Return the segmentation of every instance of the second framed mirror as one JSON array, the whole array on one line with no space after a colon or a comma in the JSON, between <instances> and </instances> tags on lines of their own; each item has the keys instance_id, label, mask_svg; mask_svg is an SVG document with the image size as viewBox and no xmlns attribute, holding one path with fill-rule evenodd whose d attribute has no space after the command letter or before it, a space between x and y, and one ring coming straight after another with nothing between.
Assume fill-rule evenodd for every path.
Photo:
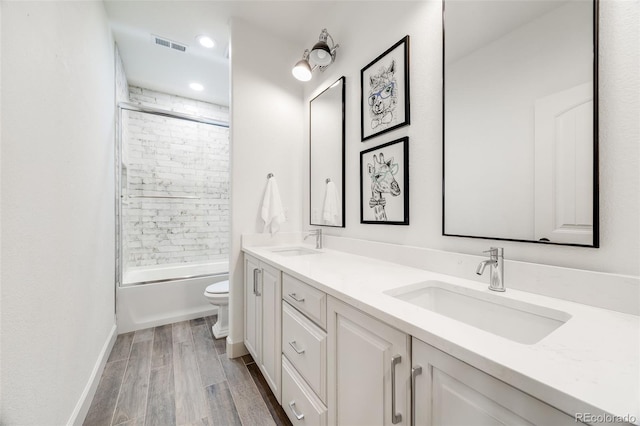
<instances>
[{"instance_id":1,"label":"second framed mirror","mask_svg":"<svg viewBox=\"0 0 640 426\"><path fill-rule=\"evenodd\" d=\"M345 170L344 162L345 142L345 77L342 77L310 101L310 225L321 226L344 227L345 209L345 184L344 180Z\"/></svg>"}]
</instances>

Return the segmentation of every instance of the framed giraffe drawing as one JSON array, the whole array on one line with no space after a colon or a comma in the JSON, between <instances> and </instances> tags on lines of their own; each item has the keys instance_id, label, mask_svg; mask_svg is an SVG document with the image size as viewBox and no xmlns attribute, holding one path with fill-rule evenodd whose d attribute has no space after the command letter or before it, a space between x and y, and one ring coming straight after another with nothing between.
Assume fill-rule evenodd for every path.
<instances>
[{"instance_id":1,"label":"framed giraffe drawing","mask_svg":"<svg viewBox=\"0 0 640 426\"><path fill-rule=\"evenodd\" d=\"M409 225L409 154L408 150L409 138L404 137L364 151L360 152L361 223L372 224Z\"/></svg>"}]
</instances>

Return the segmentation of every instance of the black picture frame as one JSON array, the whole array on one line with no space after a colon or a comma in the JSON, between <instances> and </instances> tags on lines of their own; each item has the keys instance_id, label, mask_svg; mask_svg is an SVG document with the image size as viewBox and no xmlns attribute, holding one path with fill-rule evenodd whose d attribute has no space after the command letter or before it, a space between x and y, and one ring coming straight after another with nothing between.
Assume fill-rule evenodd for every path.
<instances>
[{"instance_id":1,"label":"black picture frame","mask_svg":"<svg viewBox=\"0 0 640 426\"><path fill-rule=\"evenodd\" d=\"M409 137L404 137L360 152L360 202L361 224L409 225ZM385 197L381 194L391 194L391 197Z\"/></svg>"},{"instance_id":2,"label":"black picture frame","mask_svg":"<svg viewBox=\"0 0 640 426\"><path fill-rule=\"evenodd\" d=\"M362 142L395 129L410 124L410 107L409 48L410 40L408 34L367 65L361 69L361 138Z\"/></svg>"}]
</instances>

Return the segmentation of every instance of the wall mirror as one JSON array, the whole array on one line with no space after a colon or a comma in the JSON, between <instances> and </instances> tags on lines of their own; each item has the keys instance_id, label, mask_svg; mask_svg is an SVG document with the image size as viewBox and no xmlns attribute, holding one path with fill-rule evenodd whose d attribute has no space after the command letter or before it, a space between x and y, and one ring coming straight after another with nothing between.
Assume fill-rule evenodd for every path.
<instances>
[{"instance_id":1,"label":"wall mirror","mask_svg":"<svg viewBox=\"0 0 640 426\"><path fill-rule=\"evenodd\" d=\"M344 182L345 120L345 77L342 77L310 101L310 225L344 227L345 208L344 203Z\"/></svg>"},{"instance_id":2,"label":"wall mirror","mask_svg":"<svg viewBox=\"0 0 640 426\"><path fill-rule=\"evenodd\" d=\"M528 1L445 0L443 5L444 45L443 63L444 81L443 153L443 235L583 246L598 247L597 76L597 2L586 0L560 1Z\"/></svg>"}]
</instances>

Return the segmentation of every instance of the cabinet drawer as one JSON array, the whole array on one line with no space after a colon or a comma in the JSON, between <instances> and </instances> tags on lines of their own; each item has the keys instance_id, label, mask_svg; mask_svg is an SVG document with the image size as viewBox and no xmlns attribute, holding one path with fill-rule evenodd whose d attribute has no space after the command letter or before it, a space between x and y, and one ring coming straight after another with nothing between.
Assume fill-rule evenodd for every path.
<instances>
[{"instance_id":1,"label":"cabinet drawer","mask_svg":"<svg viewBox=\"0 0 640 426\"><path fill-rule=\"evenodd\" d=\"M294 307L304 313L324 329L326 328L326 294L301 281L286 274L283 274L283 298L289 302Z\"/></svg>"},{"instance_id":2,"label":"cabinet drawer","mask_svg":"<svg viewBox=\"0 0 640 426\"><path fill-rule=\"evenodd\" d=\"M314 391L319 395L322 400L326 402L326 333L286 302L283 304L282 327L282 352Z\"/></svg>"},{"instance_id":3,"label":"cabinet drawer","mask_svg":"<svg viewBox=\"0 0 640 426\"><path fill-rule=\"evenodd\" d=\"M297 373L289 361L283 355L282 360L282 406L294 425L327 426L327 409L308 386L305 382Z\"/></svg>"}]
</instances>

